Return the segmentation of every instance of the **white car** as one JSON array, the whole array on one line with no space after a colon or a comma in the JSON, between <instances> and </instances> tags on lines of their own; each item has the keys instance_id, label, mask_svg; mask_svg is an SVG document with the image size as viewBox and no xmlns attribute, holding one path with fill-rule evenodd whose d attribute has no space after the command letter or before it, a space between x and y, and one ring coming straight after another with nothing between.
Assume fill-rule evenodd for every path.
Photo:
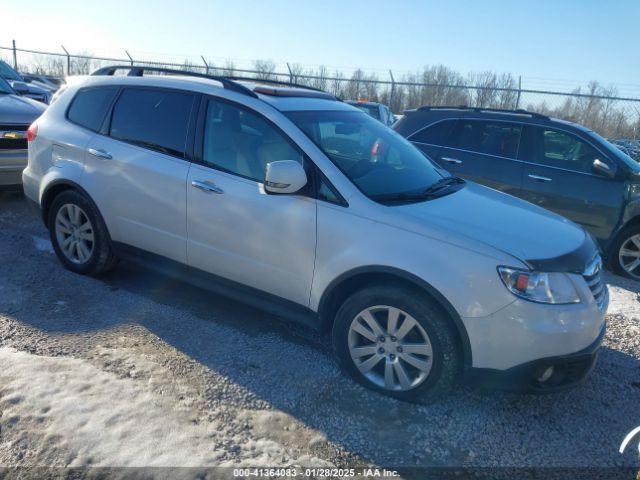
<instances>
[{"instance_id":1,"label":"white car","mask_svg":"<svg viewBox=\"0 0 640 480\"><path fill-rule=\"evenodd\" d=\"M552 213L499 192L450 176L394 131L364 113L326 93L304 88L267 86L145 67L111 67L71 84L30 128L29 163L23 174L24 192L39 208L61 263L75 273L96 275L114 266L118 257L127 256L197 284L331 332L336 355L345 372L369 388L406 400L428 401L447 392L458 379L516 389L551 391L579 384L593 367L604 332L608 293L600 274L601 262L595 242L582 228ZM129 75L112 75L122 68L130 69ZM166 75L142 75L159 70Z\"/></svg>"}]
</instances>

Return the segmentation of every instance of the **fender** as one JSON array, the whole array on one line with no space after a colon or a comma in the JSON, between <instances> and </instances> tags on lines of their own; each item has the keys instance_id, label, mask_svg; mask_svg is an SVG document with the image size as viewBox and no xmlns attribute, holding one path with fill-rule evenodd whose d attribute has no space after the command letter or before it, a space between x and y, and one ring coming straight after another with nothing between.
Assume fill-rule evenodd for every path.
<instances>
[{"instance_id":1,"label":"fender","mask_svg":"<svg viewBox=\"0 0 640 480\"><path fill-rule=\"evenodd\" d=\"M607 240L603 242L603 249L606 256L609 252L609 250L621 231L629 225L640 222L640 198L637 198L626 203L623 207L620 219L615 229L611 233L611 234Z\"/></svg>"},{"instance_id":2,"label":"fender","mask_svg":"<svg viewBox=\"0 0 640 480\"><path fill-rule=\"evenodd\" d=\"M343 273L333 280L326 288L321 297L319 304L318 312L321 318L325 319L325 314L330 307L331 295L346 281L357 276L365 276L379 274L393 276L413 285L424 291L434 299L448 314L452 319L461 342L464 363L465 369L471 367L472 363L472 355L470 343L466 329L459 314L448 300L435 288L430 284L417 276L408 272L392 267L380 265L358 267Z\"/></svg>"},{"instance_id":3,"label":"fender","mask_svg":"<svg viewBox=\"0 0 640 480\"><path fill-rule=\"evenodd\" d=\"M40 199L40 207L42 219L46 228L47 224L48 211L50 207L51 201L54 197L54 195L50 195L50 192L61 191L67 188L72 188L81 192L92 204L98 213L101 215L97 206L87 191L77 183L69 179L59 178L48 183L42 193Z\"/></svg>"}]
</instances>

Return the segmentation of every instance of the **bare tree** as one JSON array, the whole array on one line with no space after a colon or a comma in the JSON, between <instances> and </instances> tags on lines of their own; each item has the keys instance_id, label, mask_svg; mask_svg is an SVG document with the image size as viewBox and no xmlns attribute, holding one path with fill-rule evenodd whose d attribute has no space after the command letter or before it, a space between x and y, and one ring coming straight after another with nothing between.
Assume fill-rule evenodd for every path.
<instances>
[{"instance_id":1,"label":"bare tree","mask_svg":"<svg viewBox=\"0 0 640 480\"><path fill-rule=\"evenodd\" d=\"M336 71L334 74L334 79L331 86L331 93L339 98L345 98L346 94L346 90L344 85L345 81L344 74L340 71Z\"/></svg>"},{"instance_id":2,"label":"bare tree","mask_svg":"<svg viewBox=\"0 0 640 480\"><path fill-rule=\"evenodd\" d=\"M91 73L92 69L92 58L93 54L86 51L81 51L78 56L74 58L72 56L71 66L72 70L75 74L82 75L87 75Z\"/></svg>"},{"instance_id":3,"label":"bare tree","mask_svg":"<svg viewBox=\"0 0 640 480\"><path fill-rule=\"evenodd\" d=\"M363 81L365 78L365 73L360 69L356 69L345 86L345 93L347 98L352 100L356 100L361 97L364 92L363 85Z\"/></svg>"},{"instance_id":4,"label":"bare tree","mask_svg":"<svg viewBox=\"0 0 640 480\"><path fill-rule=\"evenodd\" d=\"M313 80L311 81L310 86L323 90L327 90L329 87L329 83L327 77L329 76L327 68L321 64L317 71L312 71Z\"/></svg>"},{"instance_id":5,"label":"bare tree","mask_svg":"<svg viewBox=\"0 0 640 480\"><path fill-rule=\"evenodd\" d=\"M223 68L223 71L225 75L230 76L235 76L236 72L236 69L235 64L232 60L228 59L227 59Z\"/></svg>"},{"instance_id":6,"label":"bare tree","mask_svg":"<svg viewBox=\"0 0 640 480\"><path fill-rule=\"evenodd\" d=\"M256 71L255 75L256 79L268 80L272 80L276 78L274 74L276 66L275 63L269 60L256 60L254 63L254 70Z\"/></svg>"},{"instance_id":7,"label":"bare tree","mask_svg":"<svg viewBox=\"0 0 640 480\"><path fill-rule=\"evenodd\" d=\"M297 63L288 66L289 70L289 79L291 83L305 84L306 80L304 73L304 67Z\"/></svg>"},{"instance_id":8,"label":"bare tree","mask_svg":"<svg viewBox=\"0 0 640 480\"><path fill-rule=\"evenodd\" d=\"M63 57L58 56L40 55L33 55L31 70L37 74L51 75L60 77L64 77L66 61Z\"/></svg>"}]
</instances>

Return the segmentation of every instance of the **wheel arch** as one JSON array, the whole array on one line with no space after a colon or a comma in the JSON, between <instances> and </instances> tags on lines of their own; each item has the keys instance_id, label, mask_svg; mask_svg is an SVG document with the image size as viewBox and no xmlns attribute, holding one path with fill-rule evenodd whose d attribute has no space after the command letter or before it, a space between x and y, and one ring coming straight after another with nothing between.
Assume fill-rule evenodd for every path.
<instances>
[{"instance_id":1,"label":"wheel arch","mask_svg":"<svg viewBox=\"0 0 640 480\"><path fill-rule=\"evenodd\" d=\"M452 321L463 355L463 364L465 368L472 367L472 352L466 329L459 314L450 302L435 288L427 282L413 274L397 268L385 266L365 266L353 269L342 274L332 281L324 291L320 299L318 310L318 314L324 329L329 330L332 326L336 314L341 305L350 295L363 288L374 285L387 284L391 283L419 291L431 298L448 316Z\"/></svg>"},{"instance_id":2,"label":"wheel arch","mask_svg":"<svg viewBox=\"0 0 640 480\"><path fill-rule=\"evenodd\" d=\"M42 194L40 202L40 207L42 218L46 228L48 228L48 224L49 210L54 199L61 193L67 190L75 190L83 195L92 203L99 215L102 215L98 209L96 204L86 190L74 181L66 179L57 179L59 180L54 180L47 185Z\"/></svg>"}]
</instances>

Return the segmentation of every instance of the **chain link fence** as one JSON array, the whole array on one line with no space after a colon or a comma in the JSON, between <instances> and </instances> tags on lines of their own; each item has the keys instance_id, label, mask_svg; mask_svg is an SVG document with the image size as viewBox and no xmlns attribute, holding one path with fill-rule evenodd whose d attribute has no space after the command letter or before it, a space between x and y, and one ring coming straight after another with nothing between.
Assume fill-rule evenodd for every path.
<instances>
[{"instance_id":1,"label":"chain link fence","mask_svg":"<svg viewBox=\"0 0 640 480\"><path fill-rule=\"evenodd\" d=\"M0 46L0 57L20 71L61 77L88 74L100 67L114 64L156 66L215 75L238 76L256 79L280 80L318 88L329 92L343 99L364 99L386 103L396 113L423 105L438 106L465 106L481 108L523 109L577 122L590 128L607 138L637 141L640 137L640 98L618 97L615 87L606 88L595 82L569 92L523 88L521 79L508 74L500 75L490 72L464 76L444 66L426 67L421 71L395 78L392 70L382 77L356 69L347 74L340 70L331 71L325 67L304 67L298 64L277 64L270 61L259 60L240 66L234 61L210 61L203 56L196 60L188 59L181 62L144 58L133 58L126 49L123 57L100 56L87 53L71 54L64 48L59 52L33 50L16 48L15 41L12 46Z\"/></svg>"}]
</instances>

